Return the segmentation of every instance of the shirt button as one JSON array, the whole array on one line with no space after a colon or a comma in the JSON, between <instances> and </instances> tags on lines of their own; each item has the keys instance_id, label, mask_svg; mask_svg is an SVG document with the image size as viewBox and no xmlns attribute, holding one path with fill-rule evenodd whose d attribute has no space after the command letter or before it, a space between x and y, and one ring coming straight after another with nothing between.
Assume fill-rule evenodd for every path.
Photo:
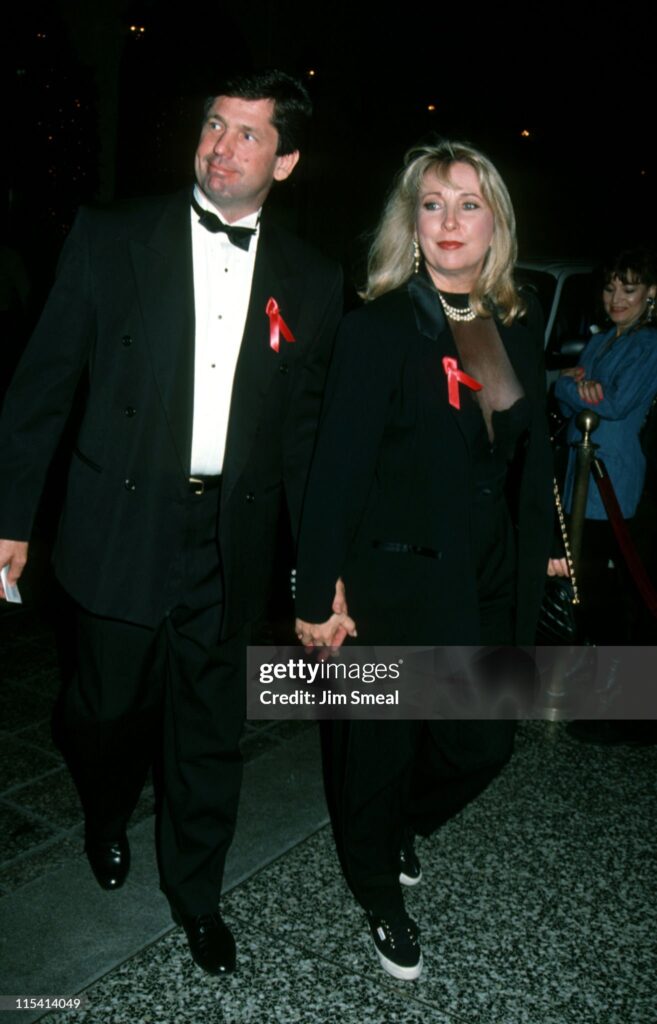
<instances>
[{"instance_id":1,"label":"shirt button","mask_svg":"<svg viewBox=\"0 0 657 1024\"><path fill-rule=\"evenodd\" d=\"M128 406L124 409L125 416L129 418L130 418L134 417L136 413L136 409L134 407Z\"/></svg>"},{"instance_id":2,"label":"shirt button","mask_svg":"<svg viewBox=\"0 0 657 1024\"><path fill-rule=\"evenodd\" d=\"M245 500L249 503L253 503L255 500L255 494L252 492L248 492L245 496Z\"/></svg>"},{"instance_id":3,"label":"shirt button","mask_svg":"<svg viewBox=\"0 0 657 1024\"><path fill-rule=\"evenodd\" d=\"M124 482L124 486L127 491L134 492L136 489L136 484L133 479L127 478Z\"/></svg>"},{"instance_id":4,"label":"shirt button","mask_svg":"<svg viewBox=\"0 0 657 1024\"><path fill-rule=\"evenodd\" d=\"M129 347L133 344L133 340L131 336L127 334L123 336L121 340L124 347Z\"/></svg>"}]
</instances>

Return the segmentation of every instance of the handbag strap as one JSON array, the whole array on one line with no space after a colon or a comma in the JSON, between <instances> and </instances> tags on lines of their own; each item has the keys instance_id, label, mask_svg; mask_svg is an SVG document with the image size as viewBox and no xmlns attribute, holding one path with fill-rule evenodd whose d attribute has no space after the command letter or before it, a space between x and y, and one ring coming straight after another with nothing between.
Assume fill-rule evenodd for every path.
<instances>
[{"instance_id":1,"label":"handbag strap","mask_svg":"<svg viewBox=\"0 0 657 1024\"><path fill-rule=\"evenodd\" d=\"M561 534L567 563L569 571L569 576L572 586L573 592L572 605L578 605L580 601L573 560L568 537L564 513L557 481L555 477L553 480L553 490Z\"/></svg>"}]
</instances>

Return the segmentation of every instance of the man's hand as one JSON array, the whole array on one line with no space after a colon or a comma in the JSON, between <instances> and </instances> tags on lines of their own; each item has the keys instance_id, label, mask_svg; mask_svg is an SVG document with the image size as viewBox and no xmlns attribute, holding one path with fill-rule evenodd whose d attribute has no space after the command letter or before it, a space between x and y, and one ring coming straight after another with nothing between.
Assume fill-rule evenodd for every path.
<instances>
[{"instance_id":1,"label":"man's hand","mask_svg":"<svg viewBox=\"0 0 657 1024\"><path fill-rule=\"evenodd\" d=\"M8 582L12 584L16 583L20 577L27 561L28 555L28 542L11 540L0 540L0 567L9 566ZM0 583L0 598L5 598L4 589Z\"/></svg>"},{"instance_id":2,"label":"man's hand","mask_svg":"<svg viewBox=\"0 0 657 1024\"><path fill-rule=\"evenodd\" d=\"M564 556L563 558L551 558L548 560L547 575L552 577L556 576L563 577L568 577L570 574L567 560Z\"/></svg>"},{"instance_id":3,"label":"man's hand","mask_svg":"<svg viewBox=\"0 0 657 1024\"><path fill-rule=\"evenodd\" d=\"M356 625L354 621L348 614L348 609L343 581L339 578L336 582L336 588L332 608L333 613L326 622L319 624L311 624L300 619L296 619L295 630L300 641L306 647L340 647L347 636L357 637Z\"/></svg>"}]
</instances>

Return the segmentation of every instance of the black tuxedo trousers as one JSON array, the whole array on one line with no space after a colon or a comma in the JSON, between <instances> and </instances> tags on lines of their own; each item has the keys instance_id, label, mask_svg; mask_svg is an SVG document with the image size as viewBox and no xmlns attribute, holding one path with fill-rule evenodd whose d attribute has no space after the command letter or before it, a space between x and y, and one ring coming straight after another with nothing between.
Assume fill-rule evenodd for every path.
<instances>
[{"instance_id":1,"label":"black tuxedo trousers","mask_svg":"<svg viewBox=\"0 0 657 1024\"><path fill-rule=\"evenodd\" d=\"M88 835L110 840L125 829L153 759L162 781L163 797L158 823L161 885L174 907L192 917L214 908L219 898L225 857L234 832L242 770L239 741L244 719L244 675L248 627L219 642L223 598L217 538L218 491L209 491L202 495L190 494L185 512L187 525L185 544L178 553L175 579L177 594L171 594L171 611L155 629L78 611L78 667L63 695L61 711L66 753L85 809Z\"/></svg>"}]
</instances>

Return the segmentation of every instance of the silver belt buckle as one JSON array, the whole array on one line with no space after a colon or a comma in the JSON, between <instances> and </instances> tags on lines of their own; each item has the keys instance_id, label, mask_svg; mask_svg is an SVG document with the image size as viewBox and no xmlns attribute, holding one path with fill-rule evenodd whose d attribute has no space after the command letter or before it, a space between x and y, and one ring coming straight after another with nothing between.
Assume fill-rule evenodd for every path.
<instances>
[{"instance_id":1,"label":"silver belt buckle","mask_svg":"<svg viewBox=\"0 0 657 1024\"><path fill-rule=\"evenodd\" d=\"M193 493L196 495L203 495L205 490L205 483L202 479L194 477L190 477L189 482L193 489Z\"/></svg>"}]
</instances>

